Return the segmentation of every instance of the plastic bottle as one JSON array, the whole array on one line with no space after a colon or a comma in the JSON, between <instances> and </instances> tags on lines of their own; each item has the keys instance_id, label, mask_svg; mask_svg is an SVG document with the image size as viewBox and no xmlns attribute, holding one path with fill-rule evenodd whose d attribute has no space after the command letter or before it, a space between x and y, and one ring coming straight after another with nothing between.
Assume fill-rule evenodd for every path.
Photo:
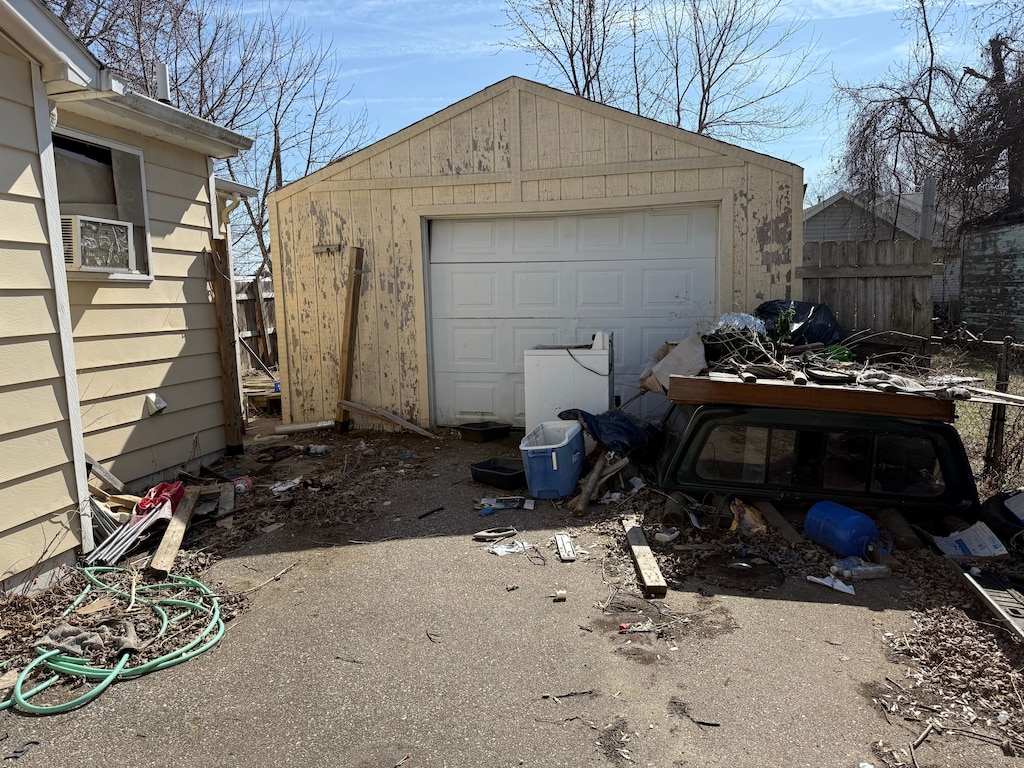
<instances>
[{"instance_id":1,"label":"plastic bottle","mask_svg":"<svg viewBox=\"0 0 1024 768\"><path fill-rule=\"evenodd\" d=\"M887 577L891 575L891 569L887 566L866 561L858 557L848 557L836 561L830 569L833 574L844 579L859 580Z\"/></svg>"}]
</instances>

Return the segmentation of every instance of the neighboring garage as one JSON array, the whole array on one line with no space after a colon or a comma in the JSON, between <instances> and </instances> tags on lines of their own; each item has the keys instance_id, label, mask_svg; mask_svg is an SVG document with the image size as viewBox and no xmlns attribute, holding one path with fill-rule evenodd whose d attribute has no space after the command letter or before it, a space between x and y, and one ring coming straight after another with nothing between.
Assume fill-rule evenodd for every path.
<instances>
[{"instance_id":1,"label":"neighboring garage","mask_svg":"<svg viewBox=\"0 0 1024 768\"><path fill-rule=\"evenodd\" d=\"M493 419L523 423L523 351L539 345L587 343L597 330L614 332L615 393L624 401L635 394L639 374L662 342L683 338L728 311L748 311L767 298L792 297L793 254L799 252L803 172L798 166L600 105L518 78L507 79L273 194L270 207L276 295L281 306L283 409L286 422L334 418L342 359L342 332L352 245L365 249L352 360L351 399L420 424L438 426Z\"/></svg>"}]
</instances>

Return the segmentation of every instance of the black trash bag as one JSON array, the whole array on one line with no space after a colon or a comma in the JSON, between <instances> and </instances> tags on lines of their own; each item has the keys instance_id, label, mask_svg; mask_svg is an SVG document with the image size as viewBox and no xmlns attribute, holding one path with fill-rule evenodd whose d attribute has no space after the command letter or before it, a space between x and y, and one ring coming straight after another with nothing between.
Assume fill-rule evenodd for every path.
<instances>
[{"instance_id":1,"label":"black trash bag","mask_svg":"<svg viewBox=\"0 0 1024 768\"><path fill-rule=\"evenodd\" d=\"M591 435L610 451L632 459L642 464L653 460L660 445L661 432L656 426L645 423L635 417L620 410L613 409L597 415L578 409L569 409L558 413L558 419L580 421Z\"/></svg>"},{"instance_id":2,"label":"black trash bag","mask_svg":"<svg viewBox=\"0 0 1024 768\"><path fill-rule=\"evenodd\" d=\"M831 309L828 305L800 301L772 300L763 303L756 308L753 315L765 323L769 337L779 342L776 325L779 318L786 309L792 309L794 313L791 323L791 335L787 342L795 346L820 342L826 347L837 343L847 336Z\"/></svg>"},{"instance_id":3,"label":"black trash bag","mask_svg":"<svg viewBox=\"0 0 1024 768\"><path fill-rule=\"evenodd\" d=\"M1006 508L1004 502L1015 493L1011 492L1001 492L986 500L981 506L979 520L985 523L1007 548L1019 553L1024 549L1024 524L1011 512Z\"/></svg>"}]
</instances>

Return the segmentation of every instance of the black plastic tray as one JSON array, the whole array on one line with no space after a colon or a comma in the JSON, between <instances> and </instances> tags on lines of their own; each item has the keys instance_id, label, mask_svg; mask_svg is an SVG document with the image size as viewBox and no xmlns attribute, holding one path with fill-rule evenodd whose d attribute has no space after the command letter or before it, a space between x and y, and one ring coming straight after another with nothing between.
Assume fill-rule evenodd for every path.
<instances>
[{"instance_id":1,"label":"black plastic tray","mask_svg":"<svg viewBox=\"0 0 1024 768\"><path fill-rule=\"evenodd\" d=\"M511 429L512 424L490 421L459 425L459 429L463 440L478 442L484 442L502 438L507 436Z\"/></svg>"},{"instance_id":2,"label":"black plastic tray","mask_svg":"<svg viewBox=\"0 0 1024 768\"><path fill-rule=\"evenodd\" d=\"M511 459L498 457L475 463L470 465L473 480L505 490L513 490L524 487L527 483L522 459Z\"/></svg>"}]
</instances>

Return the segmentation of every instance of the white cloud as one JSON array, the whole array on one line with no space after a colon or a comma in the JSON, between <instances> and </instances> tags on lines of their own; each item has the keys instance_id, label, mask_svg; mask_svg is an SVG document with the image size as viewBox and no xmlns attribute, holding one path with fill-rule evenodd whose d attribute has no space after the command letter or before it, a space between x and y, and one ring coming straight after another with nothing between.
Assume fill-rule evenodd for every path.
<instances>
[{"instance_id":1,"label":"white cloud","mask_svg":"<svg viewBox=\"0 0 1024 768\"><path fill-rule=\"evenodd\" d=\"M902 0L806 0L798 5L791 6L792 10L801 12L805 18L816 20L859 17L877 13L893 13L906 5Z\"/></svg>"}]
</instances>

